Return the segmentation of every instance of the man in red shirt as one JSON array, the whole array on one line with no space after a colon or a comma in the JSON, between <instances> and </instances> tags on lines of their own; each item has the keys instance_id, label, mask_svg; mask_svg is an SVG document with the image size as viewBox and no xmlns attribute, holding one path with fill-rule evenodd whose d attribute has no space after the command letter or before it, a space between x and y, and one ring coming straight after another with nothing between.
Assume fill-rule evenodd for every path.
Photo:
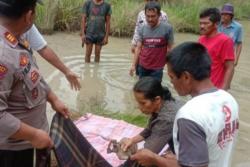
<instances>
[{"instance_id":1,"label":"man in red shirt","mask_svg":"<svg viewBox=\"0 0 250 167\"><path fill-rule=\"evenodd\" d=\"M234 70L234 62L235 58L234 53L234 45L232 39L222 33L219 33L217 30L218 25L220 21L220 13L218 9L216 8L210 8L203 10L200 14L200 31L201 35L198 41L207 48L209 54L212 61L210 78L214 85L219 88L226 90L230 89L230 84L233 76Z\"/></svg>"}]
</instances>

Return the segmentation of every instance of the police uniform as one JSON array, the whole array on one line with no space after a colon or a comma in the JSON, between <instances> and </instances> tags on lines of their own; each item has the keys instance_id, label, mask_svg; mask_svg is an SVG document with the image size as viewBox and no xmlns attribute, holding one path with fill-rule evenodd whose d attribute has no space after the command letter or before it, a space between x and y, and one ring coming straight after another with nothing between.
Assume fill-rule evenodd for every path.
<instances>
[{"instance_id":1,"label":"police uniform","mask_svg":"<svg viewBox=\"0 0 250 167\"><path fill-rule=\"evenodd\" d=\"M30 50L28 42L17 39L9 31L0 25L0 150L23 150L32 148L31 144L27 141L10 139L9 137L16 133L20 127L20 123L23 122L35 128L42 129L48 132L48 123L46 115L46 108L47 96L50 89L49 87L42 77L39 71L38 67L36 63L32 57L32 51Z\"/></svg>"}]
</instances>

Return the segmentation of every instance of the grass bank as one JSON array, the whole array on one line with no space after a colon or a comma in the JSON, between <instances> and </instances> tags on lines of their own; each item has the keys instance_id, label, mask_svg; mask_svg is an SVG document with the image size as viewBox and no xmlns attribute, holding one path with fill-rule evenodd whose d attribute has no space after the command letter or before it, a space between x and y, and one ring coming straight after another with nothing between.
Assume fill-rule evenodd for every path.
<instances>
[{"instance_id":1,"label":"grass bank","mask_svg":"<svg viewBox=\"0 0 250 167\"><path fill-rule=\"evenodd\" d=\"M79 104L80 111L74 111L72 110L71 114L71 118L74 120L78 119L78 118L87 113L91 113L97 115L106 117L119 120L123 120L127 122L141 127L145 127L146 124L149 117L144 114L142 114L139 110L134 108L129 111L125 111L121 112L118 111L116 112L105 109L106 108L106 104L103 100L98 98L99 97L94 97L92 98L91 98L86 101L80 101Z\"/></svg>"},{"instance_id":2,"label":"grass bank","mask_svg":"<svg viewBox=\"0 0 250 167\"><path fill-rule=\"evenodd\" d=\"M189 32L198 33L199 31L199 13L204 9L210 7L216 7L220 9L225 3L229 2L233 4L235 9L235 18L240 20L241 19L250 19L250 1L242 0L211 0L176 0L174 2L162 5L162 9L167 12L170 21L173 26L177 32Z\"/></svg>"},{"instance_id":3,"label":"grass bank","mask_svg":"<svg viewBox=\"0 0 250 167\"><path fill-rule=\"evenodd\" d=\"M198 33L198 18L199 12L203 9L207 7L216 7L220 8L223 4L227 2L231 2L235 7L235 17L238 19L250 19L250 1L242 0L176 0L162 0L162 9L168 14L170 22L174 28L178 32L191 32ZM40 30L47 32L50 32L54 30L67 31L76 31L80 29L81 12L81 8L84 1L82 0L45 0L45 6L38 6L36 23ZM134 27L137 15L139 11L143 9L144 4L144 0L108 0L112 4L112 8L111 34L115 36L132 36Z\"/></svg>"}]
</instances>

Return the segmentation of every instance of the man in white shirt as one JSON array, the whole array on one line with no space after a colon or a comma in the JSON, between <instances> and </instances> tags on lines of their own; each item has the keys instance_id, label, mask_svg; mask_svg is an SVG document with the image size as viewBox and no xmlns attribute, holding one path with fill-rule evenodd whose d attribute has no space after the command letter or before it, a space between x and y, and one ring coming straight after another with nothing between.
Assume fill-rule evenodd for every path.
<instances>
[{"instance_id":1,"label":"man in white shirt","mask_svg":"<svg viewBox=\"0 0 250 167\"><path fill-rule=\"evenodd\" d=\"M211 61L205 47L200 44L192 42L186 42L173 49L167 57L167 62L168 74L173 85L179 95L182 96L191 95L192 97L177 113L174 124L173 133L174 148L176 155L171 154L167 154L163 157L157 155L145 149L139 151L130 158L133 160L137 160L141 165L146 166L155 165L159 167L230 167L231 157L239 127L238 105L234 98L227 92L221 89L217 89L213 84L209 78L211 69Z\"/></svg>"},{"instance_id":2,"label":"man in white shirt","mask_svg":"<svg viewBox=\"0 0 250 167\"><path fill-rule=\"evenodd\" d=\"M79 90L81 86L80 87L80 83L78 80L79 77L75 74L67 67L64 64L59 58L56 54L47 44L47 43L38 30L34 24L33 25L24 35L23 33L23 38L27 40L29 42L30 46L31 49L37 51L42 57L59 70L63 73L69 82L71 86L72 89Z\"/></svg>"}]
</instances>

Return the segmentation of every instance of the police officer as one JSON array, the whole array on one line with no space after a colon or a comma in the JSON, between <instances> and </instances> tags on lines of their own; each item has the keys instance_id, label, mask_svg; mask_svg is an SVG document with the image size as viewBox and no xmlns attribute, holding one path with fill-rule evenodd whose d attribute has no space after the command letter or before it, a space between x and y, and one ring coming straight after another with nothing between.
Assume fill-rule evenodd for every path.
<instances>
[{"instance_id":1,"label":"police officer","mask_svg":"<svg viewBox=\"0 0 250 167\"><path fill-rule=\"evenodd\" d=\"M49 102L54 110L61 113L66 117L68 117L68 109L57 97L51 90L41 75L36 63L32 57L32 52L29 47L29 43L21 38L22 34L32 26L35 15L35 9L37 0L0 0L0 167L11 167L22 166L29 167L33 166L33 156L34 148L41 149L50 148L54 145L48 134L48 123L46 115L46 102ZM39 166L39 162L37 162L37 166Z\"/></svg>"}]
</instances>

